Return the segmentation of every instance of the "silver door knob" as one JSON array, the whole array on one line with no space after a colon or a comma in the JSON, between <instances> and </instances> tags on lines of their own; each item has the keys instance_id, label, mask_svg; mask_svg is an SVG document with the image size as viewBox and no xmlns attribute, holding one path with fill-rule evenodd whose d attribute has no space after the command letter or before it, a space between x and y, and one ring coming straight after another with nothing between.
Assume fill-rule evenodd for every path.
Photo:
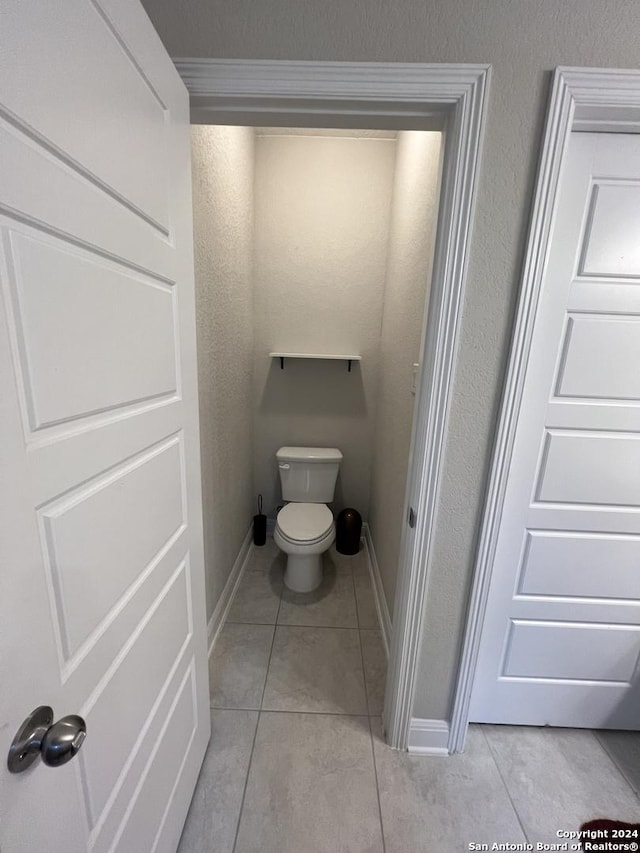
<instances>
[{"instance_id":1,"label":"silver door knob","mask_svg":"<svg viewBox=\"0 0 640 853\"><path fill-rule=\"evenodd\" d=\"M53 710L48 706L39 706L25 720L18 731L9 750L7 765L10 773L19 773L25 770L40 756L45 764L52 767L57 767L66 763L76 755L86 738L86 723L79 715L68 715L54 723Z\"/></svg>"}]
</instances>

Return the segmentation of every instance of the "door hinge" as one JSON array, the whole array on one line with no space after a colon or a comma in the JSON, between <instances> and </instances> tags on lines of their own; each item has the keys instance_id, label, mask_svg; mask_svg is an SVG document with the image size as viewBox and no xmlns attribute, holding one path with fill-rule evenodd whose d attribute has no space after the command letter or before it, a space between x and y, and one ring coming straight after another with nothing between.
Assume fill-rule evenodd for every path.
<instances>
[{"instance_id":1,"label":"door hinge","mask_svg":"<svg viewBox=\"0 0 640 853\"><path fill-rule=\"evenodd\" d=\"M411 394L415 396L416 395L417 383L418 372L420 367L420 363L415 363L412 365L411 386Z\"/></svg>"},{"instance_id":2,"label":"door hinge","mask_svg":"<svg viewBox=\"0 0 640 853\"><path fill-rule=\"evenodd\" d=\"M411 528L415 528L416 518L416 514L413 508L409 507L408 519L408 523Z\"/></svg>"}]
</instances>

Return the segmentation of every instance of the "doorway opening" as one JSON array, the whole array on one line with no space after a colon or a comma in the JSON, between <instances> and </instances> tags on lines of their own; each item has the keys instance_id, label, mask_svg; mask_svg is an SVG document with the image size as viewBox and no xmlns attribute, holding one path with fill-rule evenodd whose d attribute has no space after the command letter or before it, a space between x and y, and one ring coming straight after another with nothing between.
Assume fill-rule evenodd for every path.
<instances>
[{"instance_id":1,"label":"doorway opening","mask_svg":"<svg viewBox=\"0 0 640 853\"><path fill-rule=\"evenodd\" d=\"M462 300L490 68L483 66L405 66L370 63L257 62L234 60L176 60L176 64L191 94L192 123L265 127L347 128L401 131L441 131L445 142L429 305L419 361L422 365L416 388L415 411L408 466L408 480L402 516L407 521L411 509L411 522L402 525L384 716L387 743L396 748L408 748L412 724L411 711L416 680L433 529L459 319ZM447 732L437 725L437 751L446 750Z\"/></svg>"},{"instance_id":2,"label":"doorway opening","mask_svg":"<svg viewBox=\"0 0 640 853\"><path fill-rule=\"evenodd\" d=\"M426 319L442 159L442 135L439 131L297 128L198 125L191 127L201 452L203 463L204 528L209 617L213 613L236 556L241 550L255 498L259 493L270 532L282 503L278 451L280 447L337 448L342 457L334 496L326 499L335 517L349 507L363 518L364 543L357 558L349 560L326 544L322 585L313 593L287 602L280 576L284 567L277 556L263 568L271 577L260 590L254 573L245 569L235 598L249 599L249 586L265 607L232 606L227 622L272 619L279 639L295 623L317 644L317 655L334 653L331 643L349 641L332 629L362 629L361 644L370 643L368 669L375 669L376 714L381 712L379 700L391 635L391 618L400 554L415 398ZM338 697L317 697L317 710L341 706ZM335 659L335 684L352 676ZM294 692L303 693L317 689L301 675ZM367 710L364 696L349 709Z\"/></svg>"}]
</instances>

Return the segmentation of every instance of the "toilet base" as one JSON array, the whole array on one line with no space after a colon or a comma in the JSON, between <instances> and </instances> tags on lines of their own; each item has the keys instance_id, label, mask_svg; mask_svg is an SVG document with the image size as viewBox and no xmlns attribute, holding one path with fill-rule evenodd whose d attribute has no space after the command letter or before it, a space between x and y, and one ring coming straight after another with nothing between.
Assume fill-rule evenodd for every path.
<instances>
[{"instance_id":1,"label":"toilet base","mask_svg":"<svg viewBox=\"0 0 640 853\"><path fill-rule=\"evenodd\" d=\"M302 593L312 592L321 584L323 576L322 561L322 553L305 555L295 554L288 554L286 568L284 576L284 583L287 588L295 592Z\"/></svg>"}]
</instances>

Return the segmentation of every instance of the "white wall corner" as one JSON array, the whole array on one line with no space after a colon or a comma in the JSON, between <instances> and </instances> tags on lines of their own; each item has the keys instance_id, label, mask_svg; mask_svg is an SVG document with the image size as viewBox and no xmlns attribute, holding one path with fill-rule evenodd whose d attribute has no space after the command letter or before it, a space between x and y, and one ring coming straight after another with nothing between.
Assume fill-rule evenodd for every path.
<instances>
[{"instance_id":1,"label":"white wall corner","mask_svg":"<svg viewBox=\"0 0 640 853\"><path fill-rule=\"evenodd\" d=\"M446 720L411 718L409 729L408 744L408 751L413 754L424 755L449 755L448 745L449 741L449 724Z\"/></svg>"},{"instance_id":2,"label":"white wall corner","mask_svg":"<svg viewBox=\"0 0 640 853\"><path fill-rule=\"evenodd\" d=\"M363 522L363 536L371 577L372 585L378 618L381 630L385 652L388 659L391 639L391 617L384 590L370 530L368 523Z\"/></svg>"},{"instance_id":3,"label":"white wall corner","mask_svg":"<svg viewBox=\"0 0 640 853\"><path fill-rule=\"evenodd\" d=\"M210 657L215 643L225 620L238 586L244 573L250 552L253 539L253 524L251 524L244 539L227 580L207 626L208 646L208 653Z\"/></svg>"}]
</instances>

